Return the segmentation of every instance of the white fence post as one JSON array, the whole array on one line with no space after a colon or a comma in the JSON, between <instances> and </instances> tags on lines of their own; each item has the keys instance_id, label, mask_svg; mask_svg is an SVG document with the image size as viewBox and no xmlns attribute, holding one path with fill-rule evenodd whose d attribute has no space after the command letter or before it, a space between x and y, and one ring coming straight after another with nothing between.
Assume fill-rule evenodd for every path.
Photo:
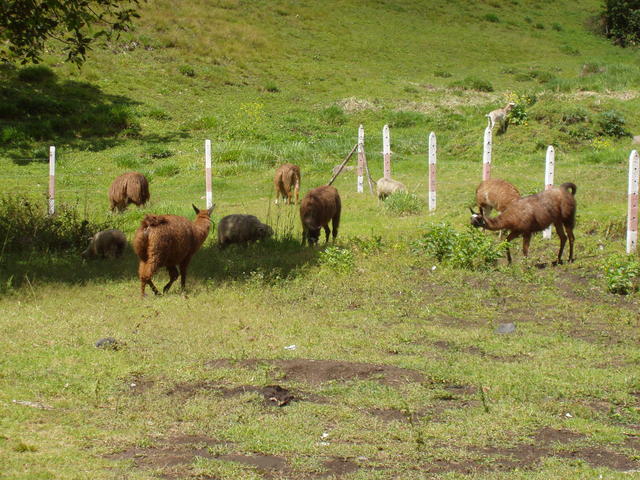
<instances>
[{"instance_id":1,"label":"white fence post","mask_svg":"<svg viewBox=\"0 0 640 480\"><path fill-rule=\"evenodd\" d=\"M364 129L363 125L360 125L358 131L358 151L357 174L357 193L363 193L364 154Z\"/></svg>"},{"instance_id":2,"label":"white fence post","mask_svg":"<svg viewBox=\"0 0 640 480\"><path fill-rule=\"evenodd\" d=\"M490 126L486 126L484 137L483 162L483 166L482 177L483 181L490 178L491 165L492 147L492 130Z\"/></svg>"},{"instance_id":3,"label":"white fence post","mask_svg":"<svg viewBox=\"0 0 640 480\"><path fill-rule=\"evenodd\" d=\"M429 211L434 211L436 208L436 165L437 149L436 136L434 132L431 132L429 136L429 207Z\"/></svg>"},{"instance_id":4,"label":"white fence post","mask_svg":"<svg viewBox=\"0 0 640 480\"><path fill-rule=\"evenodd\" d=\"M208 209L212 207L213 203L212 189L211 166L211 140L205 140L205 175L206 197L206 208Z\"/></svg>"},{"instance_id":5,"label":"white fence post","mask_svg":"<svg viewBox=\"0 0 640 480\"><path fill-rule=\"evenodd\" d=\"M638 192L639 182L640 158L637 151L633 150L630 155L629 160L628 200L627 236L627 241L626 250L627 254L635 253L637 247L638 231Z\"/></svg>"},{"instance_id":6,"label":"white fence post","mask_svg":"<svg viewBox=\"0 0 640 480\"><path fill-rule=\"evenodd\" d=\"M53 215L55 212L55 167L56 159L55 150L55 146L50 146L49 155L49 190L48 207L48 211L49 215Z\"/></svg>"},{"instance_id":7,"label":"white fence post","mask_svg":"<svg viewBox=\"0 0 640 480\"><path fill-rule=\"evenodd\" d=\"M554 147L550 145L547 150L546 157L545 180L545 190L552 188L554 183L555 152ZM552 230L550 225L548 228L543 231L543 239L551 239Z\"/></svg>"},{"instance_id":8,"label":"white fence post","mask_svg":"<svg viewBox=\"0 0 640 480\"><path fill-rule=\"evenodd\" d=\"M388 125L384 125L383 130L383 155L384 163L383 174L384 178L391 178L391 157L390 138L390 134Z\"/></svg>"}]
</instances>

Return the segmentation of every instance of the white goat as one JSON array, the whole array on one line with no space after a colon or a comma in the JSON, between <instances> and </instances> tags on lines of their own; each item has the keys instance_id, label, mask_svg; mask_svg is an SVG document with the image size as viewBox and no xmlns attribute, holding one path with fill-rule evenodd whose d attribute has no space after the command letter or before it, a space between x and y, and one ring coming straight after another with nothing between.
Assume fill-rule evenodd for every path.
<instances>
[{"instance_id":1,"label":"white goat","mask_svg":"<svg viewBox=\"0 0 640 480\"><path fill-rule=\"evenodd\" d=\"M514 102L510 102L503 108L497 109L492 111L485 116L488 118L488 125L492 130L497 123L500 127L499 132L502 133L506 132L508 124L508 115L513 108L516 104Z\"/></svg>"}]
</instances>

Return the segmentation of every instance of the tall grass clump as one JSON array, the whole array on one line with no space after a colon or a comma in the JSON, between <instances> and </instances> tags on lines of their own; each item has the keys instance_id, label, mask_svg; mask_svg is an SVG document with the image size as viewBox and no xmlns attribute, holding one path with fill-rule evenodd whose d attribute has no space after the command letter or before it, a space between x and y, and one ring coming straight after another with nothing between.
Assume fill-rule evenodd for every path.
<instances>
[{"instance_id":1,"label":"tall grass clump","mask_svg":"<svg viewBox=\"0 0 640 480\"><path fill-rule=\"evenodd\" d=\"M485 80L474 77L467 77L462 80L455 81L450 84L451 88L458 88L464 90L470 90L484 92L493 92L494 88L490 82Z\"/></svg>"},{"instance_id":2,"label":"tall grass clump","mask_svg":"<svg viewBox=\"0 0 640 480\"><path fill-rule=\"evenodd\" d=\"M96 224L81 218L77 206L62 204L56 205L56 214L52 216L47 214L46 202L19 196L6 196L0 199L0 258L7 253L15 253L36 250L43 252L72 250L77 251L86 247L87 238L98 231L109 228L107 224Z\"/></svg>"},{"instance_id":3,"label":"tall grass clump","mask_svg":"<svg viewBox=\"0 0 640 480\"><path fill-rule=\"evenodd\" d=\"M634 256L620 255L615 255L607 259L604 266L608 292L616 294L627 295L640 289L640 263Z\"/></svg>"},{"instance_id":4,"label":"tall grass clump","mask_svg":"<svg viewBox=\"0 0 640 480\"><path fill-rule=\"evenodd\" d=\"M384 207L387 213L394 216L405 216L419 214L422 210L424 206L423 201L414 194L406 192L397 192L388 196L384 201Z\"/></svg>"},{"instance_id":5,"label":"tall grass clump","mask_svg":"<svg viewBox=\"0 0 640 480\"><path fill-rule=\"evenodd\" d=\"M470 226L460 233L447 223L430 226L420 239L412 243L412 251L417 254L424 254L434 258L438 261L456 268L468 270L487 270L495 267L497 260L503 256L506 246L506 242L495 243L491 237Z\"/></svg>"},{"instance_id":6,"label":"tall grass clump","mask_svg":"<svg viewBox=\"0 0 640 480\"><path fill-rule=\"evenodd\" d=\"M320 260L320 264L340 273L348 273L353 269L355 262L353 254L351 250L337 246L330 246L319 253Z\"/></svg>"}]
</instances>

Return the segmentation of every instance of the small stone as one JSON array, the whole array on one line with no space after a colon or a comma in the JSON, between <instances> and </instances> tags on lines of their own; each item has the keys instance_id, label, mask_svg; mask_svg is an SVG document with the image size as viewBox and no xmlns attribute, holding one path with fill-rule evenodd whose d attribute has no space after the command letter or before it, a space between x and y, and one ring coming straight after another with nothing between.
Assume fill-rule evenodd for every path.
<instances>
[{"instance_id":1,"label":"small stone","mask_svg":"<svg viewBox=\"0 0 640 480\"><path fill-rule=\"evenodd\" d=\"M632 144L640 144L640 135L636 135L634 136L633 137Z\"/></svg>"},{"instance_id":2,"label":"small stone","mask_svg":"<svg viewBox=\"0 0 640 480\"><path fill-rule=\"evenodd\" d=\"M496 333L501 334L507 334L515 332L517 326L513 323L504 323L506 324L501 324L495 329Z\"/></svg>"},{"instance_id":3,"label":"small stone","mask_svg":"<svg viewBox=\"0 0 640 480\"><path fill-rule=\"evenodd\" d=\"M119 341L112 337L106 337L99 340L95 343L95 347L98 348L114 350L118 350L122 345Z\"/></svg>"}]
</instances>

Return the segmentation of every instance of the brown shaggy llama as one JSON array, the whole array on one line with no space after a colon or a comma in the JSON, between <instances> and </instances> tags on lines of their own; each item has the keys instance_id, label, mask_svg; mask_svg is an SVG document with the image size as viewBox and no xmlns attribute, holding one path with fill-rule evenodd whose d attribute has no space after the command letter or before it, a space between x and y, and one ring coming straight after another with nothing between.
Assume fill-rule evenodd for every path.
<instances>
[{"instance_id":1,"label":"brown shaggy llama","mask_svg":"<svg viewBox=\"0 0 640 480\"><path fill-rule=\"evenodd\" d=\"M482 227L489 230L510 230L507 242L521 235L523 236L523 256L527 256L532 234L543 230L553 224L560 240L560 246L556 263L561 265L563 252L568 235L569 243L569 262L573 262L574 244L574 237L573 230L575 225L576 203L574 196L577 190L576 184L567 182L558 187L554 187L536 194L522 197L511 202L499 216L491 218L481 213L472 212L471 223L476 228ZM507 246L507 253L508 263L512 261L510 252Z\"/></svg>"},{"instance_id":2,"label":"brown shaggy llama","mask_svg":"<svg viewBox=\"0 0 640 480\"><path fill-rule=\"evenodd\" d=\"M155 295L160 294L152 281L153 274L161 267L166 267L169 273L170 279L163 289L163 293L167 292L179 275L181 279L181 287L184 292L188 265L192 257L201 246L207 237L211 226L210 216L214 206L207 210L199 210L196 206L192 205L196 213L196 218L193 223L185 217L173 215L146 215L135 234L133 245L136 253L140 259L139 268L139 276L141 284L141 296L145 297L145 287L148 283Z\"/></svg>"},{"instance_id":3,"label":"brown shaggy llama","mask_svg":"<svg viewBox=\"0 0 640 480\"><path fill-rule=\"evenodd\" d=\"M146 204L150 197L148 181L143 175L137 172L128 172L114 179L109 190L109 198L112 212L117 208L119 212L124 211L128 205L132 203L138 206Z\"/></svg>"},{"instance_id":4,"label":"brown shaggy llama","mask_svg":"<svg viewBox=\"0 0 640 480\"><path fill-rule=\"evenodd\" d=\"M520 194L516 187L507 181L499 179L489 179L481 182L476 190L476 202L480 210L480 213L489 216L493 208L500 212L504 211L509 204L516 199L520 198Z\"/></svg>"},{"instance_id":5,"label":"brown shaggy llama","mask_svg":"<svg viewBox=\"0 0 640 480\"><path fill-rule=\"evenodd\" d=\"M300 168L296 165L289 163L285 163L276 170L274 177L274 184L276 195L275 203L277 204L280 198L284 199L285 204L291 204L294 193L295 193L295 204L299 204L299 193L301 177Z\"/></svg>"},{"instance_id":6,"label":"brown shaggy llama","mask_svg":"<svg viewBox=\"0 0 640 480\"><path fill-rule=\"evenodd\" d=\"M332 235L334 241L337 236L341 212L341 200L337 190L334 186L325 185L310 190L303 199L300 208L300 213L303 229L303 238L302 240L303 246L307 240L310 246L318 243L320 235L320 229L324 228L326 237L325 241L328 241L330 230L328 224L331 220L333 229Z\"/></svg>"}]
</instances>

